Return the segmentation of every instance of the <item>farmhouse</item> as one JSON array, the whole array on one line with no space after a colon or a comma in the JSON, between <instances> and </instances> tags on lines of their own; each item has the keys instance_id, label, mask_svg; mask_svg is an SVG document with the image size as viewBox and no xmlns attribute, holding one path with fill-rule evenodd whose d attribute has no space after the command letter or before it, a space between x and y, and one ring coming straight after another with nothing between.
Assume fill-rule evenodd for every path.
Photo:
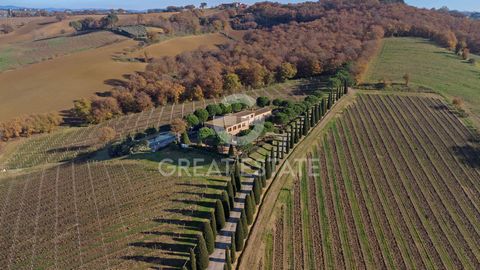
<instances>
[{"instance_id":1,"label":"farmhouse","mask_svg":"<svg viewBox=\"0 0 480 270\"><path fill-rule=\"evenodd\" d=\"M263 120L272 114L272 109L267 107L254 111L246 111L219 117L205 123L205 126L214 129L220 130L224 130L231 135L237 135L240 131L249 129L249 126L254 123Z\"/></svg>"}]
</instances>

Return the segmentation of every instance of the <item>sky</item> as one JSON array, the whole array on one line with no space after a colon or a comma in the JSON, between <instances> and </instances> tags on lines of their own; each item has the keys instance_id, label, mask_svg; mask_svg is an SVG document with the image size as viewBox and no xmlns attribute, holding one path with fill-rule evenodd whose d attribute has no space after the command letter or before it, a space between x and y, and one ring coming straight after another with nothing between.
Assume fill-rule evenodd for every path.
<instances>
[{"instance_id":1,"label":"sky","mask_svg":"<svg viewBox=\"0 0 480 270\"><path fill-rule=\"evenodd\" d=\"M234 2L230 0L148 0L67 0L0 0L0 5L11 5L24 7L41 8L70 8L74 9L89 8L119 8L141 10L152 8L163 8L167 6L176 5L174 6L193 4L198 6L200 2L205 2L212 6L227 2ZM445 6L451 9L466 11L480 11L480 0L406 0L407 3L414 6L429 8L433 7L438 8ZM288 2L293 3L303 2L303 0L276 0L284 3ZM242 2L250 4L261 0L243 0Z\"/></svg>"}]
</instances>

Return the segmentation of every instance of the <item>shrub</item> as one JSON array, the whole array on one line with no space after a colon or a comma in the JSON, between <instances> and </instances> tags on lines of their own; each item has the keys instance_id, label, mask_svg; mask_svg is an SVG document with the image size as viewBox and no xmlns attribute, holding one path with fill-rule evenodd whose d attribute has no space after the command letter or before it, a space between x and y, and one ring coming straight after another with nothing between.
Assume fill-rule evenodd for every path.
<instances>
[{"instance_id":1,"label":"shrub","mask_svg":"<svg viewBox=\"0 0 480 270\"><path fill-rule=\"evenodd\" d=\"M142 132L139 132L135 134L134 139L137 140L141 140L145 138L146 136L146 134Z\"/></svg>"},{"instance_id":2,"label":"shrub","mask_svg":"<svg viewBox=\"0 0 480 270\"><path fill-rule=\"evenodd\" d=\"M194 127L200 124L200 121L198 117L194 114L190 114L186 116L185 119L187 123L190 128L193 127Z\"/></svg>"},{"instance_id":3,"label":"shrub","mask_svg":"<svg viewBox=\"0 0 480 270\"><path fill-rule=\"evenodd\" d=\"M269 98L268 98L264 96L260 96L262 97L258 97L256 101L257 106L262 107L264 107L270 105L270 101Z\"/></svg>"}]
</instances>

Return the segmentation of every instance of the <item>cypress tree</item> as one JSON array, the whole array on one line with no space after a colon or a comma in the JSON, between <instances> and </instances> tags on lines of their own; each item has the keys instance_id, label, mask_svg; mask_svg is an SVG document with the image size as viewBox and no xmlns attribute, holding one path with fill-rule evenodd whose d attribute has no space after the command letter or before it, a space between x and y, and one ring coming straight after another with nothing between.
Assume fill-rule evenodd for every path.
<instances>
[{"instance_id":1,"label":"cypress tree","mask_svg":"<svg viewBox=\"0 0 480 270\"><path fill-rule=\"evenodd\" d=\"M267 155L265 159L265 164L264 162L265 168L264 166L265 171L265 175L266 179L270 179L272 176L272 172L271 163L269 159L271 158Z\"/></svg>"},{"instance_id":2,"label":"cypress tree","mask_svg":"<svg viewBox=\"0 0 480 270\"><path fill-rule=\"evenodd\" d=\"M259 178L255 178L253 183L253 187L255 202L258 205L260 203L260 199L262 191L261 182L257 179Z\"/></svg>"},{"instance_id":3,"label":"cypress tree","mask_svg":"<svg viewBox=\"0 0 480 270\"><path fill-rule=\"evenodd\" d=\"M307 135L310 128L309 129L309 124L310 122L308 118L308 112L305 114L303 126L302 135L305 136Z\"/></svg>"},{"instance_id":4,"label":"cypress tree","mask_svg":"<svg viewBox=\"0 0 480 270\"><path fill-rule=\"evenodd\" d=\"M254 192L253 190L250 190L250 198L253 211L253 214L255 214L257 209L257 204L255 203Z\"/></svg>"},{"instance_id":5,"label":"cypress tree","mask_svg":"<svg viewBox=\"0 0 480 270\"><path fill-rule=\"evenodd\" d=\"M261 175L261 177L260 181L261 181L263 186L265 187L266 185L266 175L265 174Z\"/></svg>"},{"instance_id":6,"label":"cypress tree","mask_svg":"<svg viewBox=\"0 0 480 270\"><path fill-rule=\"evenodd\" d=\"M187 132L183 132L185 133L182 133L182 137L181 139L182 143L187 144L187 145L191 144L191 141L190 140Z\"/></svg>"},{"instance_id":7,"label":"cypress tree","mask_svg":"<svg viewBox=\"0 0 480 270\"><path fill-rule=\"evenodd\" d=\"M215 244L215 239L214 235L212 231L212 227L210 224L210 222L202 222L202 230L204 237L208 253L209 254L213 253Z\"/></svg>"},{"instance_id":8,"label":"cypress tree","mask_svg":"<svg viewBox=\"0 0 480 270\"><path fill-rule=\"evenodd\" d=\"M276 165L280 164L280 159L282 158L282 154L279 153L284 152L280 149L282 148L281 143L283 142L279 141L276 141L276 146L278 147L274 148L278 151L277 152L275 155L277 158L275 159L276 163Z\"/></svg>"},{"instance_id":9,"label":"cypress tree","mask_svg":"<svg viewBox=\"0 0 480 270\"><path fill-rule=\"evenodd\" d=\"M209 263L209 254L204 237L200 233L197 238L197 246L195 249L197 268L199 270L203 270L207 268Z\"/></svg>"},{"instance_id":10,"label":"cypress tree","mask_svg":"<svg viewBox=\"0 0 480 270\"><path fill-rule=\"evenodd\" d=\"M285 145L285 137L282 136L282 139L279 141L280 145L280 149L279 153L280 155L280 159L284 160L282 159L284 159Z\"/></svg>"},{"instance_id":11,"label":"cypress tree","mask_svg":"<svg viewBox=\"0 0 480 270\"><path fill-rule=\"evenodd\" d=\"M193 248L190 248L190 259L188 265L189 265L189 269L192 270L196 270L197 268L196 256Z\"/></svg>"},{"instance_id":12,"label":"cypress tree","mask_svg":"<svg viewBox=\"0 0 480 270\"><path fill-rule=\"evenodd\" d=\"M332 104L332 92L330 92L328 98L327 106L327 110L329 110L331 108Z\"/></svg>"},{"instance_id":13,"label":"cypress tree","mask_svg":"<svg viewBox=\"0 0 480 270\"><path fill-rule=\"evenodd\" d=\"M344 94L348 94L348 84L347 80L344 80Z\"/></svg>"},{"instance_id":14,"label":"cypress tree","mask_svg":"<svg viewBox=\"0 0 480 270\"><path fill-rule=\"evenodd\" d=\"M245 235L243 221L241 218L240 220L236 227L234 239L236 248L240 251L243 250Z\"/></svg>"},{"instance_id":15,"label":"cypress tree","mask_svg":"<svg viewBox=\"0 0 480 270\"><path fill-rule=\"evenodd\" d=\"M233 234L232 233L231 249L231 262L234 263L236 259L236 248L235 235Z\"/></svg>"},{"instance_id":16,"label":"cypress tree","mask_svg":"<svg viewBox=\"0 0 480 270\"><path fill-rule=\"evenodd\" d=\"M310 127L314 127L316 123L316 108L317 106L316 105L311 108L310 119Z\"/></svg>"},{"instance_id":17,"label":"cypress tree","mask_svg":"<svg viewBox=\"0 0 480 270\"><path fill-rule=\"evenodd\" d=\"M294 144L298 143L299 139L299 126L297 122L297 119L295 122L295 129L294 140Z\"/></svg>"},{"instance_id":18,"label":"cypress tree","mask_svg":"<svg viewBox=\"0 0 480 270\"><path fill-rule=\"evenodd\" d=\"M290 150L290 135L291 131L289 130L288 129L286 138L284 138L285 142L284 143L285 147L284 149L286 154L288 154Z\"/></svg>"},{"instance_id":19,"label":"cypress tree","mask_svg":"<svg viewBox=\"0 0 480 270\"><path fill-rule=\"evenodd\" d=\"M216 204L215 209L216 220L217 230L221 230L225 225L226 219L227 217L221 201L220 200L216 200Z\"/></svg>"},{"instance_id":20,"label":"cypress tree","mask_svg":"<svg viewBox=\"0 0 480 270\"><path fill-rule=\"evenodd\" d=\"M215 209L214 210L213 212L210 212L210 225L213 235L214 239L216 238L217 234L217 225Z\"/></svg>"},{"instance_id":21,"label":"cypress tree","mask_svg":"<svg viewBox=\"0 0 480 270\"><path fill-rule=\"evenodd\" d=\"M231 207L229 199L229 197L226 191L223 191L221 197L221 201L224 211L225 220L226 218L227 220L230 216Z\"/></svg>"},{"instance_id":22,"label":"cypress tree","mask_svg":"<svg viewBox=\"0 0 480 270\"><path fill-rule=\"evenodd\" d=\"M226 270L232 270L232 265L230 264L232 264L230 256L230 250L227 246L226 250L225 265Z\"/></svg>"},{"instance_id":23,"label":"cypress tree","mask_svg":"<svg viewBox=\"0 0 480 270\"><path fill-rule=\"evenodd\" d=\"M229 200L230 207L233 208L234 198L236 194L235 189L234 191L233 184L234 182L229 181L228 183L227 181L227 189Z\"/></svg>"},{"instance_id":24,"label":"cypress tree","mask_svg":"<svg viewBox=\"0 0 480 270\"><path fill-rule=\"evenodd\" d=\"M245 199L245 213L246 211L247 224L250 225L253 223L253 219L254 211L252 203L250 194L247 194L246 198Z\"/></svg>"},{"instance_id":25,"label":"cypress tree","mask_svg":"<svg viewBox=\"0 0 480 270\"><path fill-rule=\"evenodd\" d=\"M238 191L238 188L237 188L235 179L234 172L231 172L230 175L230 182L229 182L232 187L233 192L231 193L234 197L235 196L237 191Z\"/></svg>"},{"instance_id":26,"label":"cypress tree","mask_svg":"<svg viewBox=\"0 0 480 270\"><path fill-rule=\"evenodd\" d=\"M239 161L237 160L235 164L235 172L234 174L235 184L237 188L237 191L240 191L242 188L242 184L241 180L240 171Z\"/></svg>"},{"instance_id":27,"label":"cypress tree","mask_svg":"<svg viewBox=\"0 0 480 270\"><path fill-rule=\"evenodd\" d=\"M229 145L228 156L232 158L236 155L235 154L234 147L231 143L230 147Z\"/></svg>"},{"instance_id":28,"label":"cypress tree","mask_svg":"<svg viewBox=\"0 0 480 270\"><path fill-rule=\"evenodd\" d=\"M245 208L242 208L241 213L241 222L244 234L242 239L245 239L247 237L248 231L248 224L246 214Z\"/></svg>"},{"instance_id":29,"label":"cypress tree","mask_svg":"<svg viewBox=\"0 0 480 270\"><path fill-rule=\"evenodd\" d=\"M274 160L276 160L274 148L273 144L272 143L272 147L270 151L270 160L272 171L275 171L275 167L276 161Z\"/></svg>"},{"instance_id":30,"label":"cypress tree","mask_svg":"<svg viewBox=\"0 0 480 270\"><path fill-rule=\"evenodd\" d=\"M316 107L316 122L317 124L320 120L321 116L320 109L321 109L320 104L317 104Z\"/></svg>"}]
</instances>

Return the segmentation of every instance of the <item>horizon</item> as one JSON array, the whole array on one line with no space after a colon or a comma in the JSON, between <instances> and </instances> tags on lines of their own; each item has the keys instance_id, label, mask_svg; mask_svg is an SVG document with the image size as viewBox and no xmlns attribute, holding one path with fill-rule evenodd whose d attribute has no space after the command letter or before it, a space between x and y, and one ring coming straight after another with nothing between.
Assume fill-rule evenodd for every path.
<instances>
[{"instance_id":1,"label":"horizon","mask_svg":"<svg viewBox=\"0 0 480 270\"><path fill-rule=\"evenodd\" d=\"M197 0L193 1L180 1L170 0L162 1L163 3L159 5L158 1L150 0L140 2L131 0L122 1L120 5L118 1L108 0L97 1L93 0L80 1L76 0L62 0L53 2L44 0L3 0L0 6L13 6L25 8L35 8L40 9L44 8L67 9L116 9L137 10L158 9L165 8L168 6L183 6L192 4L198 7L201 2L206 2L209 7L216 6L223 3L230 3L234 1L224 1L220 0L208 1L201 1ZM430 0L406 0L405 2L410 5L421 8L441 8L445 6L452 10L476 12L480 12L480 2L472 0L459 0L461 1L447 0L436 1ZM281 0L273 2L288 3L300 3L306 1L298 0ZM238 1L247 4L252 4L259 1L246 0L244 1Z\"/></svg>"}]
</instances>

